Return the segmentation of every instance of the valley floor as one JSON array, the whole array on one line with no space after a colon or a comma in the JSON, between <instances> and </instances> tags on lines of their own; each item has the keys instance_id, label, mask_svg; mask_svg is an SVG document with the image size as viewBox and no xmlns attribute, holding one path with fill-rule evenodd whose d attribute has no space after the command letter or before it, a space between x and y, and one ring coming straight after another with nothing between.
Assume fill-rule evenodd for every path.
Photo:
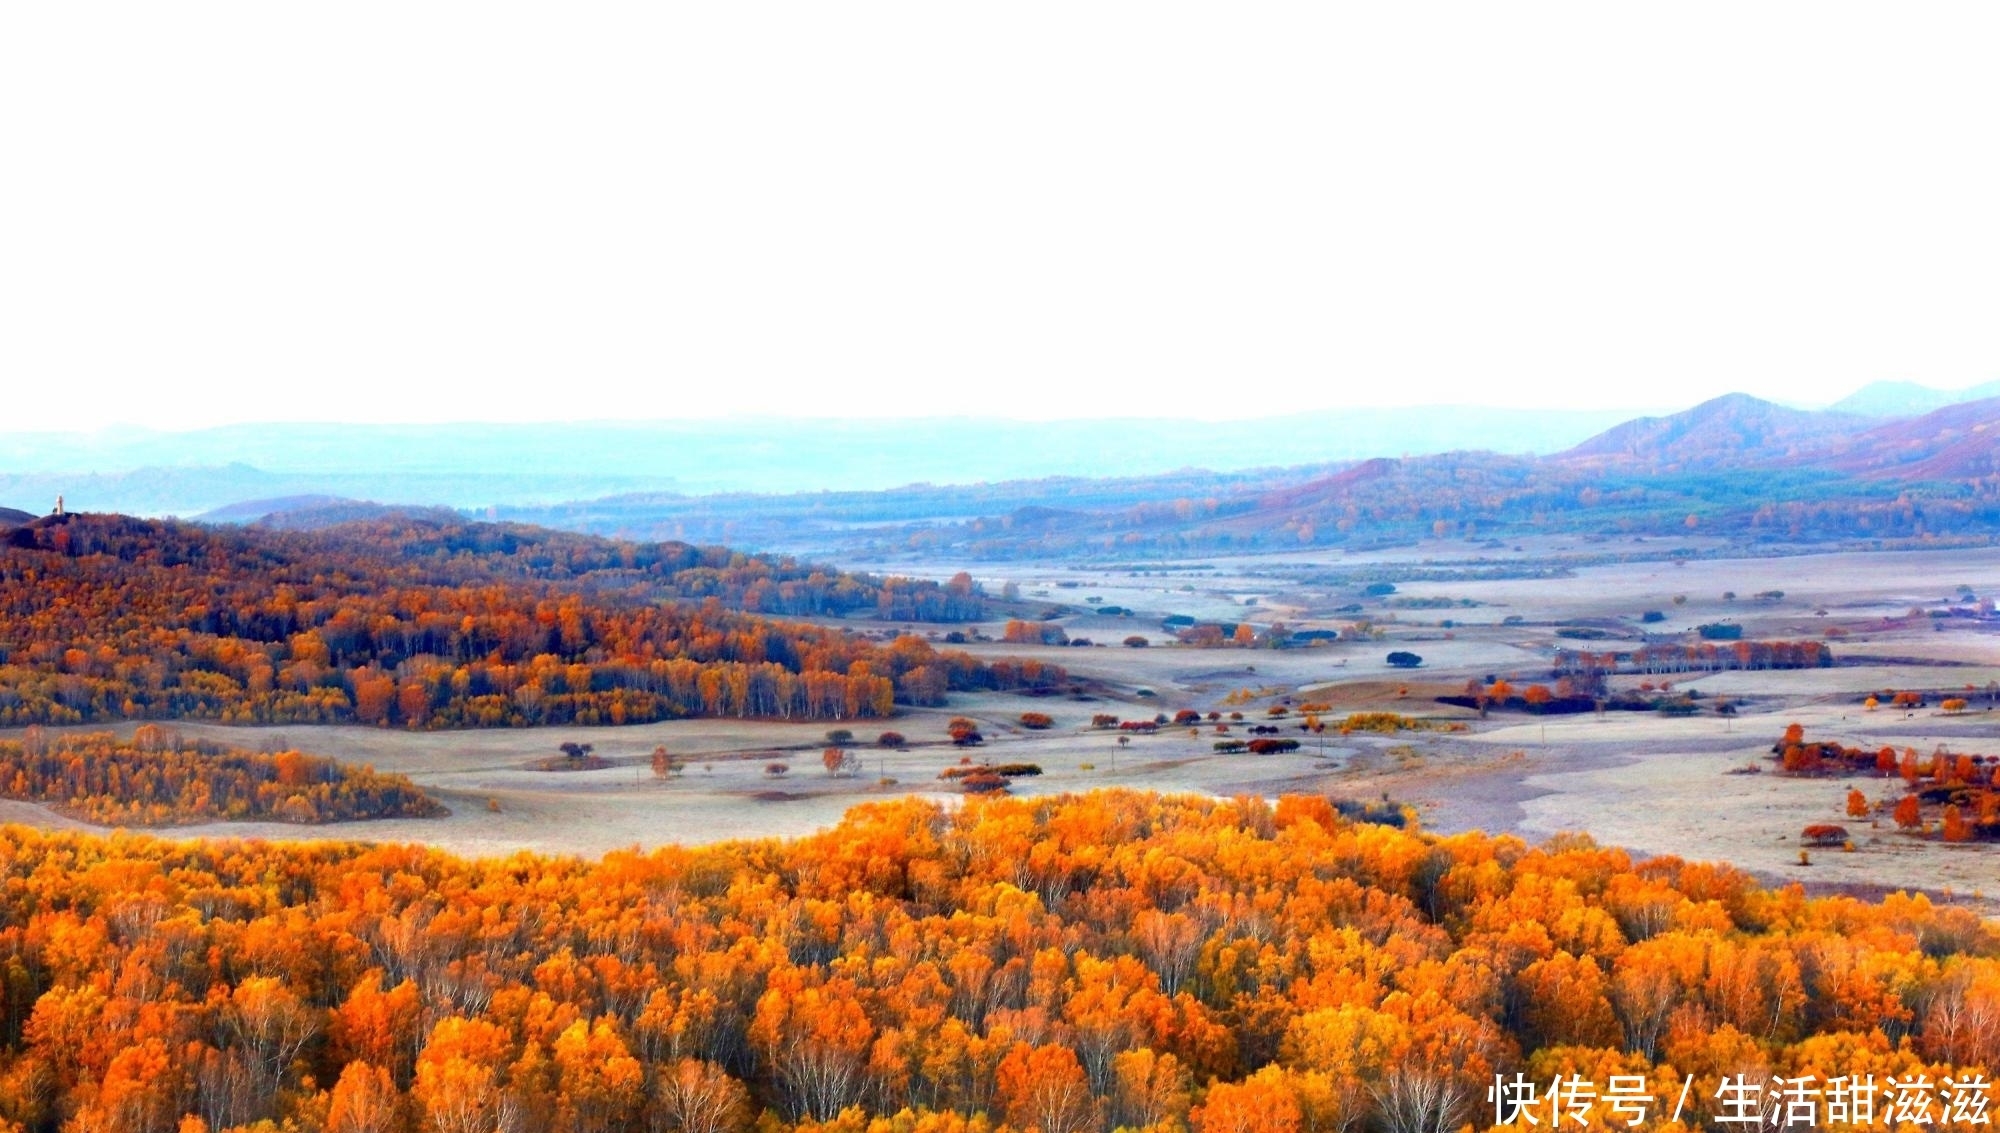
<instances>
[{"instance_id":1,"label":"valley floor","mask_svg":"<svg viewBox=\"0 0 2000 1133\"><path fill-rule=\"evenodd\" d=\"M1371 599L1362 616L1382 631L1380 639L1284 650L1201 649L1168 644L1159 619L1169 612L1306 628L1352 625L1355 586L1338 580L1342 569L1444 568L1471 553L1443 543L1364 563L1249 559L1155 572L1025 568L981 581L1021 586L1024 603L1064 606L1067 632L1109 644L1088 648L974 642L974 652L1041 655L1066 665L1085 691L1066 697L958 696L950 707L851 724L860 773L830 777L820 763L827 725L702 719L622 728L420 733L353 727L230 728L182 723L183 732L256 748L294 747L405 774L453 810L448 818L313 826L231 822L171 829L172 835L418 841L473 855L535 850L591 855L631 846L801 834L828 826L856 802L913 793L950 802L960 794L937 775L965 759L1039 764L1044 774L1012 781L1015 794L1036 796L1110 786L1219 795L1311 792L1412 804L1430 831L1484 830L1537 840L1569 830L1638 852L1727 861L1769 880L1861 893L1908 887L2000 912L2000 845L1951 846L1898 833L1889 822L1845 817L1848 787L1886 798L1899 781L1782 778L1765 757L1787 723L1800 722L1812 738L1933 750L2000 752L2000 717L1987 686L2000 679L2000 624L1909 613L2000 592L2000 553L1977 551L1648 562L1577 567L1564 577L1399 583L1398 599L1451 599L1452 608L1413 608ZM1826 639L1841 662L1830 669L1685 674L1674 687L1739 704L1735 718L1631 712L1543 717L1498 712L1486 719L1435 702L1473 679L1547 680L1561 625L1590 624L1634 645L1647 609L1672 613L1643 629L1671 632L1722 619L1743 624L1746 639ZM1247 739L1250 724L1269 722L1304 744L1296 753L1217 755L1212 724L1119 739L1088 724L1096 712L1140 720L1186 708L1244 712L1226 738ZM1463 730L1309 736L1269 707L1328 702L1330 723L1354 711L1391 711L1458 725ZM1968 696L1968 712L1863 710L1863 698L1893 687ZM591 742L610 767L569 773L533 769L564 741ZM1854 849L1813 849L1803 864L1799 831L1815 822L1847 825ZM31 803L0 801L0 820L54 828L82 826ZM961 714L977 719L988 743L966 751L945 740L947 720ZM681 775L658 779L649 765L656 744L684 761ZM1420 652L1425 666L1414 673L1391 670L1383 659L1394 648ZM1028 710L1054 716L1054 728L1033 732L1018 724ZM1565 548L1550 544L1518 560L1559 564ZM875 746L875 735L890 728L909 737L901 750ZM1116 644L1132 632L1158 643L1142 650ZM1126 605L1129 617L1089 613L1100 604Z\"/></svg>"}]
</instances>

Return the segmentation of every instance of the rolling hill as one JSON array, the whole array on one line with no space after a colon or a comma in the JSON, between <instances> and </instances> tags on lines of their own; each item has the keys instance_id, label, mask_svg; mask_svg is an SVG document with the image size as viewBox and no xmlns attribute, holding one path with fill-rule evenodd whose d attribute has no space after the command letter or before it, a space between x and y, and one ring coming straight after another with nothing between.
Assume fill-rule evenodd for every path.
<instances>
[{"instance_id":1,"label":"rolling hill","mask_svg":"<svg viewBox=\"0 0 2000 1133\"><path fill-rule=\"evenodd\" d=\"M1555 457L1558 462L1579 465L1642 467L1693 472L1754 467L1800 453L1819 451L1867 426L1868 422L1852 414L1792 409L1744 394L1729 394L1669 416L1638 418L1614 427Z\"/></svg>"},{"instance_id":2,"label":"rolling hill","mask_svg":"<svg viewBox=\"0 0 2000 1133\"><path fill-rule=\"evenodd\" d=\"M1061 666L936 651L925 639L854 634L824 619L971 621L984 615L984 597L969 577L945 582L846 573L808 563L677 543L629 543L520 526L394 515L306 532L70 513L9 529L0 546L0 727L169 719L248 723L353 723L421 729L639 723L696 715L808 719L888 716L897 704L938 704L953 689L1045 690L1064 681Z\"/></svg>"},{"instance_id":3,"label":"rolling hill","mask_svg":"<svg viewBox=\"0 0 2000 1133\"><path fill-rule=\"evenodd\" d=\"M462 517L451 509L389 505L334 496L308 495L249 501L213 510L196 517L198 523L249 523L264 527L291 530L315 530L362 521L388 519L420 519L441 523L457 522Z\"/></svg>"},{"instance_id":4,"label":"rolling hill","mask_svg":"<svg viewBox=\"0 0 2000 1133\"><path fill-rule=\"evenodd\" d=\"M1837 469L1871 477L1917 480L1967 480L2000 474L2000 397L1950 405L1917 418L1892 422L1863 433L1828 463Z\"/></svg>"}]
</instances>

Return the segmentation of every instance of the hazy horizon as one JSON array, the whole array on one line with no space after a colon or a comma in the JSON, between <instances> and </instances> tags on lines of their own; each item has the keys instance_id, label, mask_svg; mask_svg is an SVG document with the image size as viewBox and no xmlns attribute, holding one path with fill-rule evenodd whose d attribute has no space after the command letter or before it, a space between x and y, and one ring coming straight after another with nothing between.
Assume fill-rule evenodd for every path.
<instances>
[{"instance_id":1,"label":"hazy horizon","mask_svg":"<svg viewBox=\"0 0 2000 1133\"><path fill-rule=\"evenodd\" d=\"M839 412L787 412L781 407L744 408L710 413L645 416L602 415L517 417L469 415L403 419L285 416L240 418L225 414L206 422L166 424L121 418L65 427L18 427L11 421L0 425L0 436L68 437L171 436L267 427L409 429L465 427L527 428L572 426L611 429L676 429L709 425L746 426L763 423L844 425L883 422L922 423L1080 424L1134 421L1189 424L1218 421L1239 424L1293 422L1303 415L1350 413L1452 412L1513 411L1522 408L1500 400L1452 402L1411 400L1399 402L1358 401L1287 412L1197 412L1173 407L1121 406L1118 412L1078 410L1035 412L1032 407L1012 406L985 411ZM1625 419L1678 413L1715 397L1743 394L1790 408L1819 411L1835 408L1841 402L1874 387L1911 387L1942 395L1961 394L1997 383L2000 379L1945 386L1914 380L1886 379L1862 383L1833 395L1802 399L1768 395L1753 388L1727 390L1698 400L1563 405L1553 412Z\"/></svg>"},{"instance_id":2,"label":"hazy horizon","mask_svg":"<svg viewBox=\"0 0 2000 1133\"><path fill-rule=\"evenodd\" d=\"M305 422L228 425L181 431L116 426L86 433L0 432L0 505L35 510L60 493L74 508L151 515L264 514L250 505L329 497L405 506L535 509L629 510L635 498L811 495L1063 481L1093 484L1086 492L1123 498L1148 477L1184 476L1176 494L1221 492L1245 474L1260 474L1270 483L1321 475L1364 459L1482 451L1508 456L1552 456L1642 417L1670 416L1692 406L1641 411L1416 405L1391 409L1362 407L1252 419L1114 418L1027 420L999 416L814 418L760 415L681 420L511 423L447 422L392 424ZM2000 391L1991 385L1950 392L1879 383L1841 400L1857 429Z\"/></svg>"},{"instance_id":3,"label":"hazy horizon","mask_svg":"<svg viewBox=\"0 0 2000 1133\"><path fill-rule=\"evenodd\" d=\"M1106 419L1030 421L969 417L816 419L757 417L652 422L343 424L317 423L233 425L181 432L113 428L92 435L0 433L0 506L15 500L36 505L62 491L77 509L192 514L248 500L301 495L332 495L395 503L472 507L557 503L639 492L703 495L734 492L882 491L917 484L988 483L1056 477L1117 478L1199 468L1222 474L1256 468L1328 465L1361 459L1473 448L1524 454L1564 449L1627 418L1622 412L1428 408L1361 410L1241 421Z\"/></svg>"}]
</instances>

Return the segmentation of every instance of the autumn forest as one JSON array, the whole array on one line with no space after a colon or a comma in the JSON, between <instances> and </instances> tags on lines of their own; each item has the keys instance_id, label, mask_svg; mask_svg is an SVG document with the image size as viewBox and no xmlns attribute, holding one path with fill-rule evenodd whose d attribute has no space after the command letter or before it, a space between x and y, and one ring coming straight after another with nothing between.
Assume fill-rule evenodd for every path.
<instances>
[{"instance_id":1,"label":"autumn forest","mask_svg":"<svg viewBox=\"0 0 2000 1133\"><path fill-rule=\"evenodd\" d=\"M0 725L194 718L232 723L357 723L422 728L635 723L695 715L839 720L889 716L896 704L939 705L950 690L1054 688L1065 681L1062 668L1034 661L985 663L908 636L883 645L784 616L875 612L885 618L960 619L977 615L982 601L968 578L940 583L864 578L772 559L677 544L638 545L524 528L397 518L309 534L72 514L13 529L0 563Z\"/></svg>"},{"instance_id":2,"label":"autumn forest","mask_svg":"<svg viewBox=\"0 0 2000 1133\"><path fill-rule=\"evenodd\" d=\"M1722 1076L1968 1080L2000 1056L2000 937L1970 913L1899 895L1878 904L1761 888L1736 869L1658 858L1643 862L1576 838L1536 849L1512 838L1427 836L1339 819L1321 798L1215 801L1124 792L1048 799L870 805L810 838L612 855L596 863L525 855L472 862L412 847L169 842L6 831L0 838L6 921L0 927L0 1119L19 1129L443 1131L869 1131L1191 1129L1198 1133L1373 1129L1403 1133L1492 1124L1484 1092L1493 1074L1634 1078L1658 1118L1690 1075L1689 1123L1710 1120Z\"/></svg>"}]
</instances>

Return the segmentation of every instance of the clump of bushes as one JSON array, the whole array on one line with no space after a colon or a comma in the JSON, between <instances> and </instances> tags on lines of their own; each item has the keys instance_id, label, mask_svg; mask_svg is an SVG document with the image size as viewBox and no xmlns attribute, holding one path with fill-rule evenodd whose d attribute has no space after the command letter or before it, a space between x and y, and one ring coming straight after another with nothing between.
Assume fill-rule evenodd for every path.
<instances>
[{"instance_id":1,"label":"clump of bushes","mask_svg":"<svg viewBox=\"0 0 2000 1133\"><path fill-rule=\"evenodd\" d=\"M1371 732L1385 734L1392 734L1403 731L1429 730L1432 726L1429 722L1402 714L1386 712L1362 712L1349 714L1340 724L1339 729L1342 734L1357 732Z\"/></svg>"},{"instance_id":2,"label":"clump of bushes","mask_svg":"<svg viewBox=\"0 0 2000 1133\"><path fill-rule=\"evenodd\" d=\"M960 784L965 793L982 795L1003 794L1008 792L1007 780L997 775L989 774L975 774L964 778Z\"/></svg>"},{"instance_id":3,"label":"clump of bushes","mask_svg":"<svg viewBox=\"0 0 2000 1133\"><path fill-rule=\"evenodd\" d=\"M1385 798L1379 802L1369 803L1348 799L1334 800L1334 809L1344 818L1350 821L1387 826L1401 829L1412 824L1412 817L1406 808Z\"/></svg>"},{"instance_id":4,"label":"clump of bushes","mask_svg":"<svg viewBox=\"0 0 2000 1133\"><path fill-rule=\"evenodd\" d=\"M1293 739L1258 738L1247 742L1247 751L1251 754L1262 755L1283 753L1299 750L1300 741Z\"/></svg>"},{"instance_id":5,"label":"clump of bushes","mask_svg":"<svg viewBox=\"0 0 2000 1133\"><path fill-rule=\"evenodd\" d=\"M948 781L965 779L980 775L995 775L1005 778L1029 777L1042 775L1043 770L1039 765L1030 763L1007 763L996 765L964 765L951 767L940 773L939 778Z\"/></svg>"}]
</instances>

